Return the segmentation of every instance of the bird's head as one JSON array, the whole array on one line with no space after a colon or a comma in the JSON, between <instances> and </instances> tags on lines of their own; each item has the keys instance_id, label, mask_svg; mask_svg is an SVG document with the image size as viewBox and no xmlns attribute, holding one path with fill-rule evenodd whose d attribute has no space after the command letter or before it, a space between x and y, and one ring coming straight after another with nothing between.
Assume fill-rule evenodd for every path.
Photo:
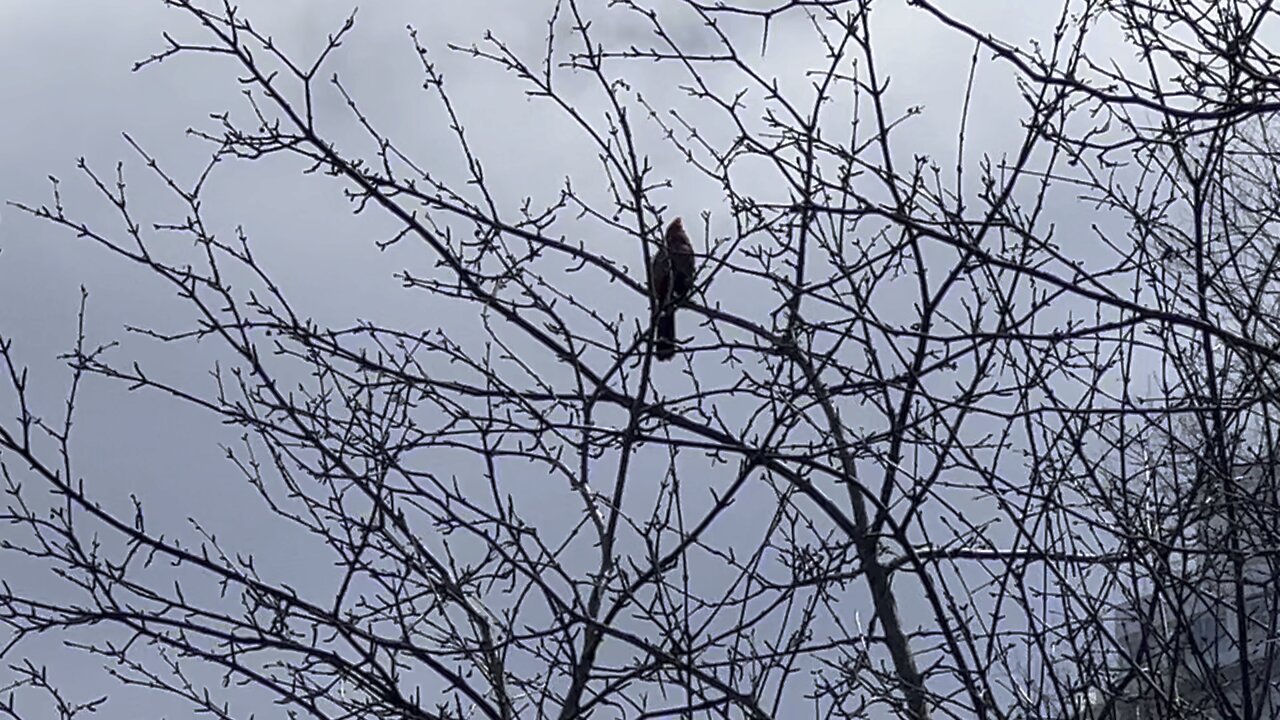
<instances>
[{"instance_id":1,"label":"bird's head","mask_svg":"<svg viewBox=\"0 0 1280 720\"><path fill-rule=\"evenodd\" d=\"M685 233L683 222L681 217L677 217L672 220L667 229L665 235L668 241L675 236L680 235Z\"/></svg>"}]
</instances>

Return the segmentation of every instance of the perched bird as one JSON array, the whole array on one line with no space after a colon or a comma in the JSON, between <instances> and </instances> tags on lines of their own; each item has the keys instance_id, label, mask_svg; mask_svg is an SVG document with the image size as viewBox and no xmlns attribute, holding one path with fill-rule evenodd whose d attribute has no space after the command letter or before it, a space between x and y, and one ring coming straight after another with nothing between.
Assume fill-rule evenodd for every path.
<instances>
[{"instance_id":1,"label":"perched bird","mask_svg":"<svg viewBox=\"0 0 1280 720\"><path fill-rule=\"evenodd\" d=\"M655 357L661 361L671 360L675 353L675 313L678 306L687 299L692 289L695 270L693 247L683 226L682 219L677 217L669 225L664 236L663 246L653 255L651 271L651 289L656 315L656 337L654 347Z\"/></svg>"}]
</instances>

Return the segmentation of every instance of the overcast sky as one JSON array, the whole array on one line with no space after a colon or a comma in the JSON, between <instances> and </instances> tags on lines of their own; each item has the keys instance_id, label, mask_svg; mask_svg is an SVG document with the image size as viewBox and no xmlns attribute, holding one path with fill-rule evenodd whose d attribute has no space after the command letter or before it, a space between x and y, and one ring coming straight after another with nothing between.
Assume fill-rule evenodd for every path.
<instances>
[{"instance_id":1,"label":"overcast sky","mask_svg":"<svg viewBox=\"0 0 1280 720\"><path fill-rule=\"evenodd\" d=\"M122 159L141 212L171 220L175 211L121 136L126 131L179 177L192 179L212 148L185 133L189 127L215 129L209 114L244 108L234 66L222 58L181 56L136 73L131 65L164 47L162 31L192 42L202 37L189 18L155 0L0 0L0 92L0 200L39 204L49 201L49 174L61 178L65 205L91 224L113 225L112 209L96 198L74 167L79 156L108 178ZM541 203L553 201L567 176L585 193L603 192L595 154L554 109L524 97L521 86L497 68L448 50L446 43L470 45L490 30L519 53L538 54L552 3L539 0L376 0L361 7L355 32L330 65L384 130L444 178L461 178L466 169L437 110L428 101L406 25L416 26L443 74L501 202L514 209L525 195ZM297 304L322 322L341 324L368 317L407 327L433 323L465 335L474 318L433 315L391 275L425 256L373 250L396 229L378 217L354 217L331 179L299 176L297 163L270 161L221 173L206 194L208 215L226 232L239 225L254 239L259 256ZM32 369L33 395L47 414L57 413L69 374L55 356L71 346L81 284L90 292L88 324L90 341L124 340L121 352L141 355L154 371L197 384L208 382L209 356L198 345L162 351L123 334L124 325L177 329L190 319L168 288L50 224L34 220L7 206L0 209L0 334L16 341L18 357ZM76 444L81 471L106 505L124 510L132 493L146 501L151 526L188 533L187 517L198 516L245 549L290 546L292 529L272 521L247 488L229 476L218 442L229 442L236 433L181 405L98 381L87 388ZM954 164L957 112L972 45L900 1L877 13L885 75L891 77L890 105L900 110L922 104L927 112L905 129L902 154L927 153L945 168ZM311 57L352 9L350 0L244 0L241 10L296 57ZM985 61L979 76L979 110L969 128L969 162L1014 151L1022 111L1007 68ZM712 233L725 232L728 214L718 189L681 166L675 153L655 149L654 158L673 181L671 213L695 219L704 208L711 213ZM990 0L965 10L970 19L1018 43L1051 32L1055 9L1034 13L1026 0ZM774 27L766 56L751 59L790 86L801 87L818 51L798 24ZM327 91L319 100L321 122L354 145L363 142L336 94ZM160 705L140 705L135 695L120 692L99 716L110 720L155 716ZM658 102L681 102L660 73L637 64L634 82ZM290 580L303 585L312 569L287 554L261 553L265 572L296 573ZM642 45L649 40L640 25L602 20L600 32ZM639 248L619 241L615 257L637 268ZM56 669L69 678L87 659L77 654ZM618 313L643 313L641 303L620 298ZM740 33L759 33L758 22L742 21ZM0 566L0 576L15 577L28 570ZM64 658L45 645L31 643L50 658ZM11 412L11 397L0 392L0 409ZM689 43L699 43L699 27L688 26ZM1068 214L1071 198L1061 197L1059 213Z\"/></svg>"}]
</instances>

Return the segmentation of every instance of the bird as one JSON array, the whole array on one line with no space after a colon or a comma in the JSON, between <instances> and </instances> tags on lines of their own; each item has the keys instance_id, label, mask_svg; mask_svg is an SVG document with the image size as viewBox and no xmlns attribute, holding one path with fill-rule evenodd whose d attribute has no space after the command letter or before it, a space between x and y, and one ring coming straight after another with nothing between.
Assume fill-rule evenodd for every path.
<instances>
[{"instance_id":1,"label":"bird","mask_svg":"<svg viewBox=\"0 0 1280 720\"><path fill-rule=\"evenodd\" d=\"M677 307L687 299L692 290L695 271L693 248L680 217L676 217L665 230L663 245L653 256L650 275L652 297L656 314L656 337L654 345L654 355L658 361L667 361L673 358L676 350L675 333L675 314Z\"/></svg>"}]
</instances>

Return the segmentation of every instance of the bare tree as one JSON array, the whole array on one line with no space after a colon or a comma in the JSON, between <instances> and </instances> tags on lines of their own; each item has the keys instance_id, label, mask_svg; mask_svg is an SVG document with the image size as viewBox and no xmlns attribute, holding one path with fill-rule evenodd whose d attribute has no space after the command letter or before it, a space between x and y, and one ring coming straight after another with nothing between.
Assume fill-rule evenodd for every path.
<instances>
[{"instance_id":1,"label":"bare tree","mask_svg":"<svg viewBox=\"0 0 1280 720\"><path fill-rule=\"evenodd\" d=\"M1272 717L1276 626L1275 324L1278 80L1268 35L1278 13L1263 0L1068 0L1043 40L1018 44L926 0L909 1L911 18L973 46L958 107L901 107L882 62L895 37L872 0L793 2L549 2L543 56L526 56L496 36L448 49L511 74L534 101L554 107L600 162L592 173L566 161L564 186L547 206L511 202L493 187L503 164L470 139L467 114L413 29L423 88L463 160L464 172L409 151L329 66L355 28L354 14L313 58L294 58L230 4L168 0L187 19L139 69L189 55L222 64L244 84L246 104L190 132L213 150L197 178L181 179L130 138L145 173L167 190L171 216L139 217L122 165L110 176L82 162L80 172L120 216L114 228L84 223L54 180L52 200L19 207L169 284L195 318L187 330L134 329L151 343L215 346L206 384L167 380L81 324L64 408L34 408L9 336L0 345L10 383L0 448L8 494L2 552L55 573L65 590L54 595L12 580L0 592L10 673L0 711L20 718L42 700L63 719L111 705L108 698L79 698L24 653L36 636L52 634L101 659L118 681L173 694L215 717L425 718L630 717ZM197 517L193 538L149 530L141 498L131 516L112 512L82 480L94 467L73 462L74 413L85 377L105 378L200 410L244 432L225 457L271 512L337 568L306 590L260 571L254 557L271 549L230 547ZM227 167L278 156L396 229L373 247L403 254L405 294L431 311L424 328L325 324L291 301L245 231L217 232L203 201L208 182ZM655 364L653 320L670 310L649 291L665 226L683 213L697 264L672 363ZM319 97L336 94L368 142L366 151L329 136ZM913 122L955 128L954 156L944 161L911 146ZM676 169L721 194L699 217L675 182ZM809 50L803 70L770 67L779 34ZM969 149L975 132L1002 123L1002 156ZM1017 94L1021 116L983 97L994 88ZM473 318L471 333L441 331L445 315Z\"/></svg>"}]
</instances>

